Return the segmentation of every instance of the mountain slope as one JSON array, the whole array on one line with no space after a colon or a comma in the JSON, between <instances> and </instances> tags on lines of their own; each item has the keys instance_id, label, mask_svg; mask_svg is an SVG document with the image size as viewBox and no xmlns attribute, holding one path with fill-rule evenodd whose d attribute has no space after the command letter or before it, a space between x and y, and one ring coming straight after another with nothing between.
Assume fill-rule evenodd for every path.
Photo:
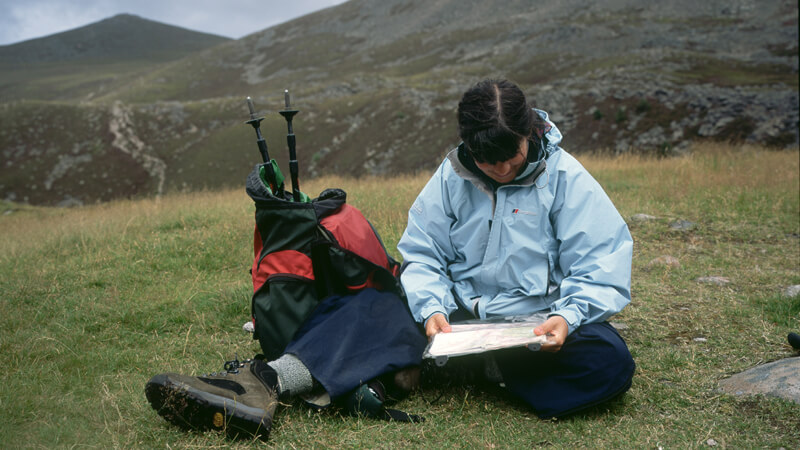
<instances>
[{"instance_id":1,"label":"mountain slope","mask_svg":"<svg viewBox=\"0 0 800 450\"><path fill-rule=\"evenodd\" d=\"M621 68L647 74L687 72L716 60L735 62L745 66L777 65L786 70L780 81L792 82L797 69L797 6L793 2L772 0L756 8L748 2L712 1L698 5L691 1L617 0L602 2L571 0L548 4L519 0L474 1L470 0L399 1L352 0L341 5L254 34L152 76L179 78L189 65L213 72L224 67L230 74L205 80L206 91L175 91L171 100L186 100L209 96L235 95L239 84L257 86L297 80L307 84L330 84L331 79L346 81L357 75L416 76L466 73L466 79L492 72L507 74L522 82L557 81L570 75L581 75L594 69ZM143 83L136 89L125 94L131 101L148 96L149 84ZM721 81L731 81L728 73L720 72Z\"/></svg>"},{"instance_id":2,"label":"mountain slope","mask_svg":"<svg viewBox=\"0 0 800 450\"><path fill-rule=\"evenodd\" d=\"M153 194L170 190L239 185L258 158L252 130L246 124L245 96L252 96L260 110L271 113L283 108L283 89L291 89L293 104L301 111L294 121L302 178L322 174L374 175L433 170L447 150L457 143L454 112L461 92L477 80L489 76L510 78L520 84L537 107L547 110L565 135L564 148L573 152L597 150L670 153L687 147L695 139L733 140L785 147L798 144L798 58L797 3L791 1L709 0L705 2L637 0L535 2L519 0L351 0L340 5L169 62L105 79L70 78L21 82L14 93L37 89L37 83L64 89L61 103L10 102L0 106L0 121L14 125L0 130L0 145L8 161L0 169L0 198L51 204ZM267 114L262 126L272 154L285 167L285 121L276 114ZM88 135L65 131L62 116L69 112L90 122ZM100 162L130 160L134 171L109 173ZM36 178L56 172L59 180L43 186ZM115 189L107 182L112 175L129 188Z\"/></svg>"}]
</instances>

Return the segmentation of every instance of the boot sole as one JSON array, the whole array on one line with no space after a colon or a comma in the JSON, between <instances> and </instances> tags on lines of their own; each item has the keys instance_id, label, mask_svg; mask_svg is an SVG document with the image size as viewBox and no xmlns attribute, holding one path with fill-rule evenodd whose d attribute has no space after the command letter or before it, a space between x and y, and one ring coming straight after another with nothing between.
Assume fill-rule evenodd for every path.
<instances>
[{"instance_id":1,"label":"boot sole","mask_svg":"<svg viewBox=\"0 0 800 450\"><path fill-rule=\"evenodd\" d=\"M223 431L231 437L253 436L266 441L270 433L271 419L263 409L249 407L232 399L201 391L180 382L173 381L165 374L155 376L146 384L145 391L146 397L154 410L167 421L184 429L193 429L201 431L210 430Z\"/></svg>"}]
</instances>

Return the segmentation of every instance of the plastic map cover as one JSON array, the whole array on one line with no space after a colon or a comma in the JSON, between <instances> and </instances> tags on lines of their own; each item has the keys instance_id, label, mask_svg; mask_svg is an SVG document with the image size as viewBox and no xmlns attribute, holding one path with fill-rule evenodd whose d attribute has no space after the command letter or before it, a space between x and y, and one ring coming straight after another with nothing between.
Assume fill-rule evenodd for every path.
<instances>
[{"instance_id":1,"label":"plastic map cover","mask_svg":"<svg viewBox=\"0 0 800 450\"><path fill-rule=\"evenodd\" d=\"M539 350L542 344L547 342L547 335L538 336L534 334L534 328L546 320L546 314L540 313L528 316L512 316L495 319L467 321L451 324L452 331L448 333L439 333L433 336L422 357L434 359L438 365L443 365L451 357L484 352L513 347L527 347L533 351Z\"/></svg>"}]
</instances>

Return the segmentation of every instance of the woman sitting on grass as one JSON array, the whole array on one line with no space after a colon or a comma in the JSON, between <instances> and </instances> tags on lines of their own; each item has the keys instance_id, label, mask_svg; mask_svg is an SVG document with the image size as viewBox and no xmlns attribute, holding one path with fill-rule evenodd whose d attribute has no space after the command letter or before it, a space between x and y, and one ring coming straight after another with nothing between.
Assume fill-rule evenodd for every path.
<instances>
[{"instance_id":1,"label":"woman sitting on grass","mask_svg":"<svg viewBox=\"0 0 800 450\"><path fill-rule=\"evenodd\" d=\"M449 332L452 321L547 312L548 318L534 333L548 336L548 342L539 353L520 348L490 352L507 389L531 405L542 418L559 417L611 399L630 388L635 365L623 340L606 320L630 302L632 239L625 223L601 187L575 159L559 147L562 135L545 112L530 108L521 89L506 80L484 80L465 92L457 108L461 144L450 152L410 208L407 228L398 246L406 265L401 278L413 317L423 324L428 336Z\"/></svg>"}]
</instances>

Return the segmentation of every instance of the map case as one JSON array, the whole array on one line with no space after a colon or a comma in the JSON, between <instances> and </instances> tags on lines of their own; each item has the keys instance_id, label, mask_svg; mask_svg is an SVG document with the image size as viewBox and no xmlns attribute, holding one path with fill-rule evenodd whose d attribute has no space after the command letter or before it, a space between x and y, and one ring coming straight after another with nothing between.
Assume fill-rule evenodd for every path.
<instances>
[{"instance_id":1,"label":"map case","mask_svg":"<svg viewBox=\"0 0 800 450\"><path fill-rule=\"evenodd\" d=\"M542 324L547 318L546 313L537 313L532 315L520 316L510 316L481 320L471 320L451 324L452 331L448 333L438 333L434 335L423 354L424 358L434 359L436 364L440 366L444 365L450 357L479 353L513 347L526 347L533 351L538 351L545 342L549 341L547 335L537 336L534 332L534 328Z\"/></svg>"}]
</instances>

